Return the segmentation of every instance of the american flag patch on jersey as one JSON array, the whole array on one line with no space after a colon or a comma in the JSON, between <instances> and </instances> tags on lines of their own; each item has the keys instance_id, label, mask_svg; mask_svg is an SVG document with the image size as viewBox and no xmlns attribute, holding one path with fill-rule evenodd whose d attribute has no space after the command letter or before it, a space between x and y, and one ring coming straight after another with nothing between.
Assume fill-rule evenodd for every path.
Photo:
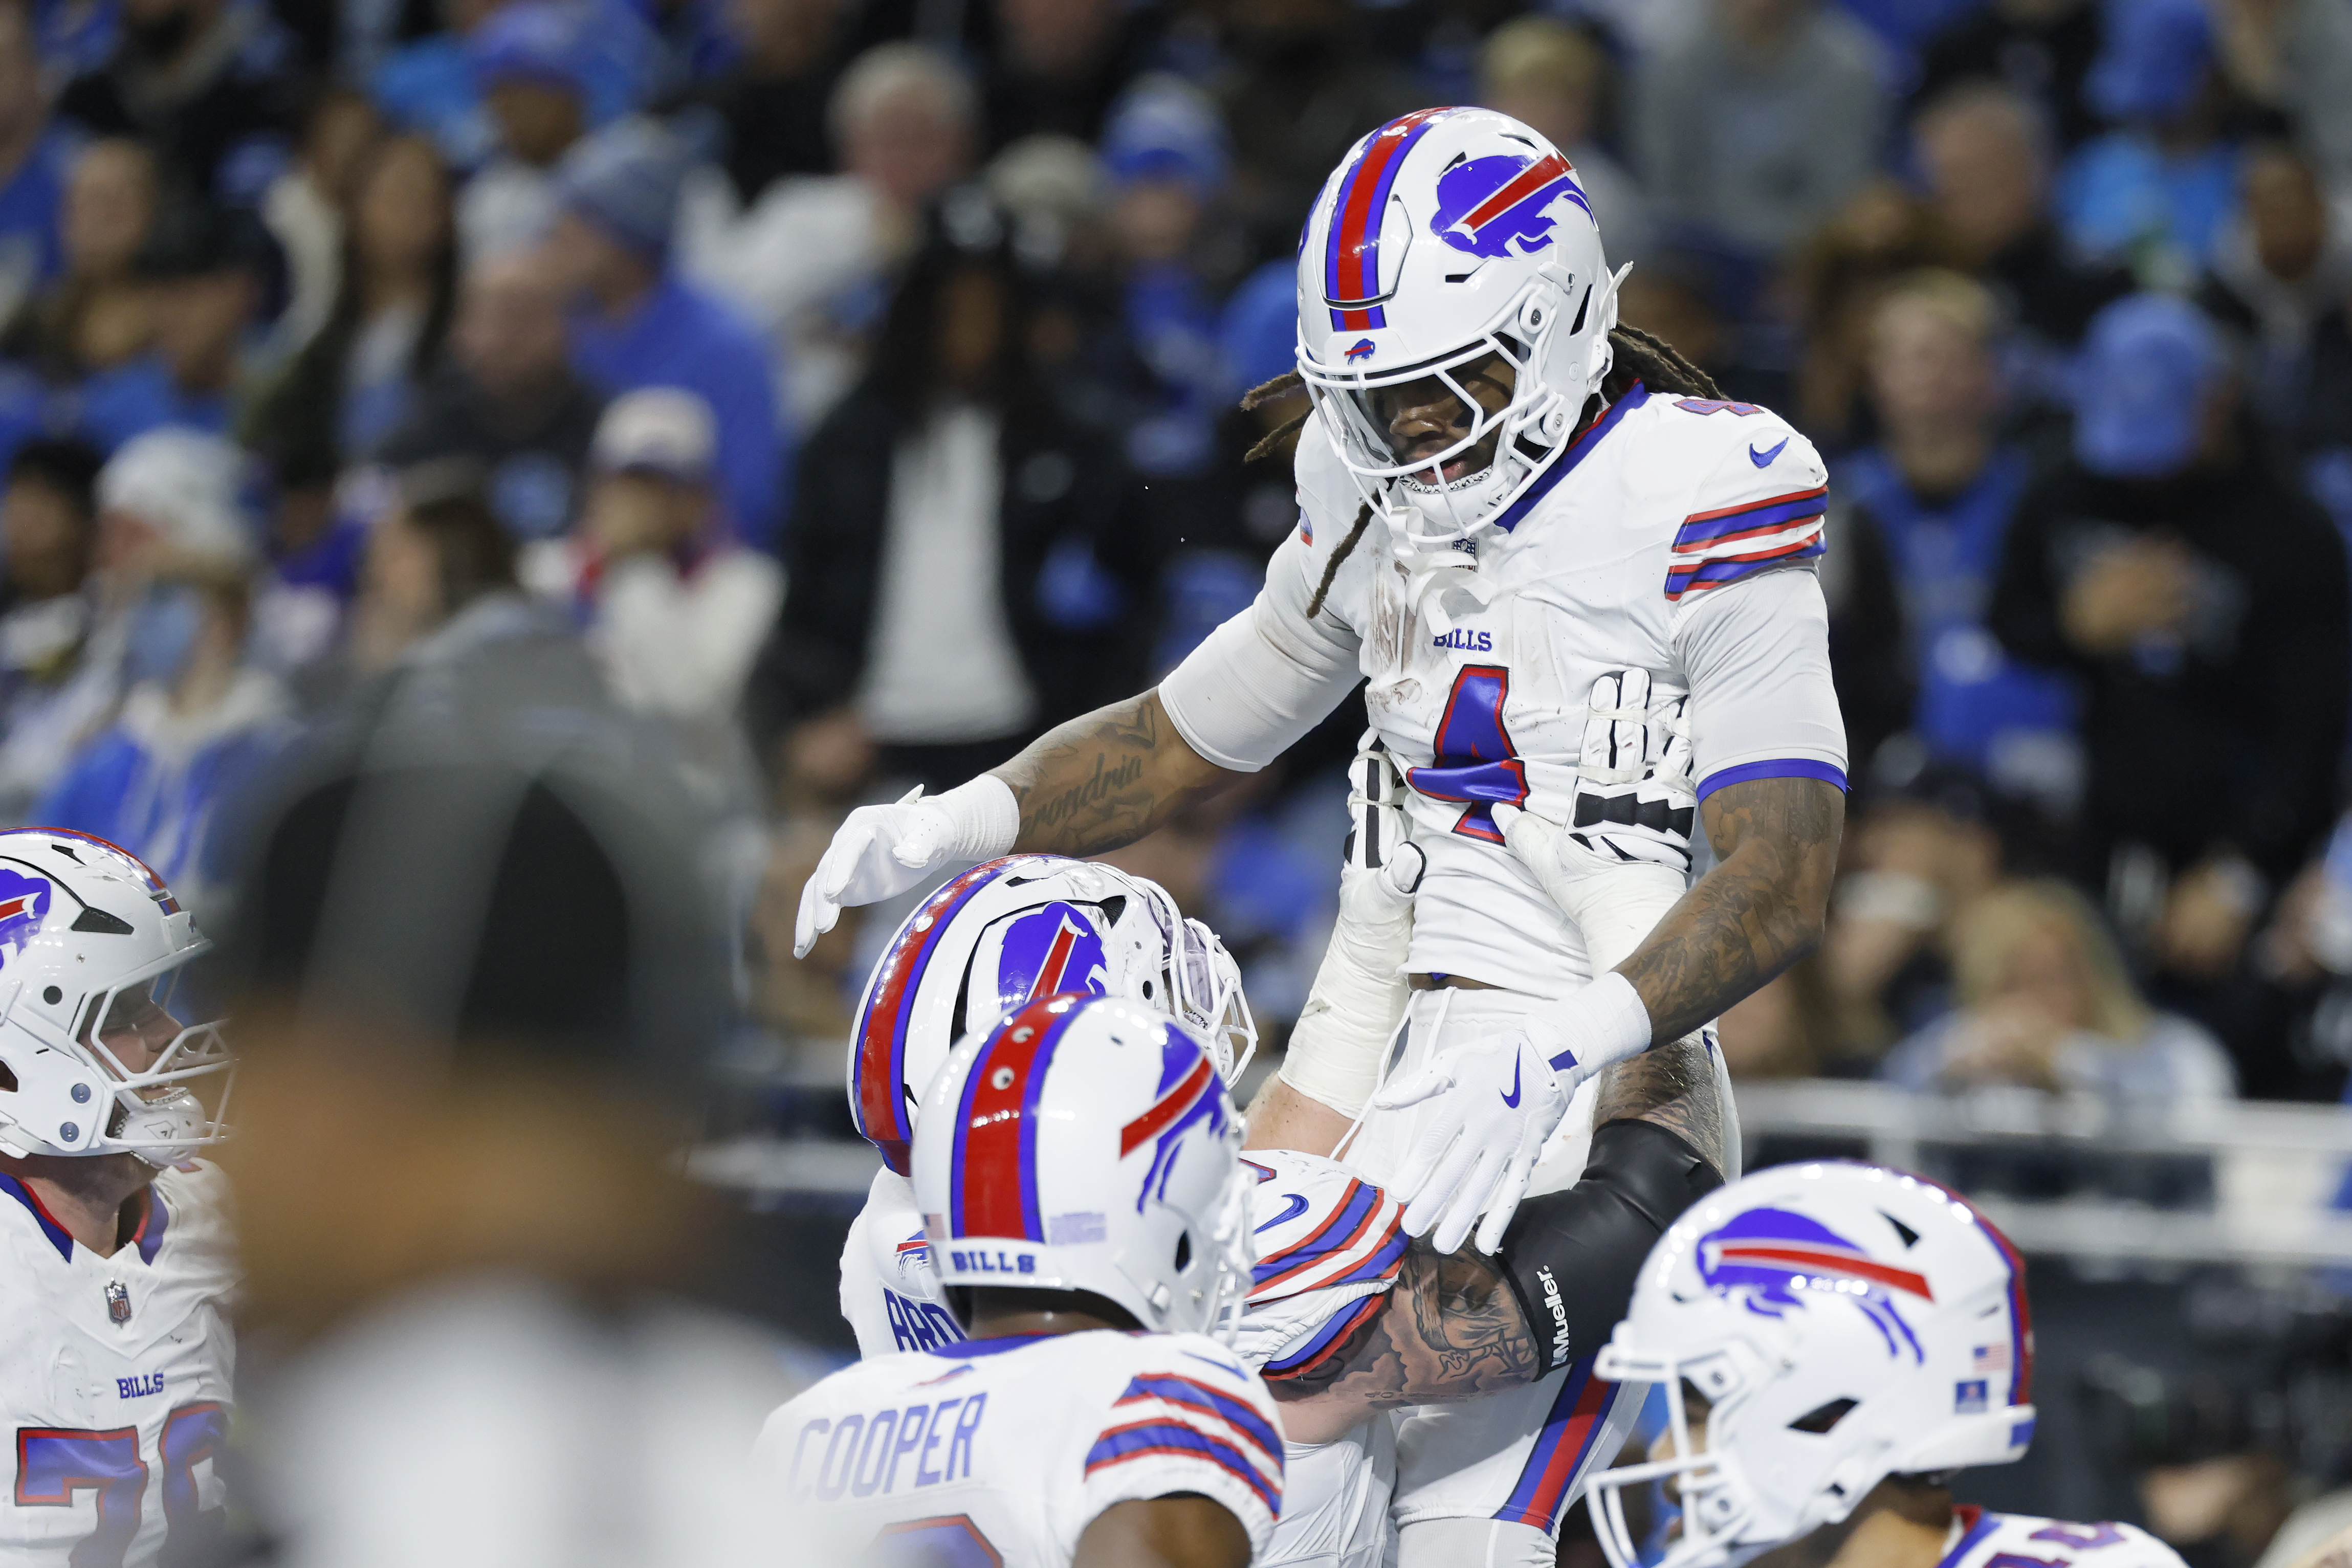
<instances>
[{"instance_id":1,"label":"american flag patch on jersey","mask_svg":"<svg viewBox=\"0 0 2352 1568\"><path fill-rule=\"evenodd\" d=\"M1826 505L1826 486L1818 486L1691 515L1685 518L1674 538L1664 586L1665 596L1671 602L1765 571L1820 557L1823 553L1822 521Z\"/></svg>"}]
</instances>

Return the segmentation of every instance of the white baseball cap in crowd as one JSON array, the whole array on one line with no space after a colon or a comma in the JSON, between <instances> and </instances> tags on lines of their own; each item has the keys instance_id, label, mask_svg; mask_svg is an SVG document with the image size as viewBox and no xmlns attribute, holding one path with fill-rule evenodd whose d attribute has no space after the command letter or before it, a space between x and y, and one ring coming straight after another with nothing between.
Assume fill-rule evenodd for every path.
<instances>
[{"instance_id":1,"label":"white baseball cap in crowd","mask_svg":"<svg viewBox=\"0 0 2352 1568\"><path fill-rule=\"evenodd\" d=\"M683 387L645 387L621 394L609 404L596 427L591 453L595 465L604 472L652 471L678 481L699 484L709 477L716 455L717 437L715 416L705 398Z\"/></svg>"}]
</instances>

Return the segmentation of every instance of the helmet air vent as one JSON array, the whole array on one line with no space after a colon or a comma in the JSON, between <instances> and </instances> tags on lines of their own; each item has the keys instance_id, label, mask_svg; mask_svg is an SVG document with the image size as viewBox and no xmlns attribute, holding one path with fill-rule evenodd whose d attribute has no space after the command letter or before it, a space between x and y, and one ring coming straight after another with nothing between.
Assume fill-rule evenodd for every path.
<instances>
[{"instance_id":1,"label":"helmet air vent","mask_svg":"<svg viewBox=\"0 0 2352 1568\"><path fill-rule=\"evenodd\" d=\"M1855 1407L1858 1402L1852 1398L1841 1398L1825 1403L1806 1415L1790 1423L1790 1429L1819 1435L1826 1435L1849 1413Z\"/></svg>"},{"instance_id":2,"label":"helmet air vent","mask_svg":"<svg viewBox=\"0 0 2352 1568\"><path fill-rule=\"evenodd\" d=\"M1192 1252L1189 1231L1180 1236L1174 1253L1174 1267L1180 1274L1189 1267Z\"/></svg>"},{"instance_id":3,"label":"helmet air vent","mask_svg":"<svg viewBox=\"0 0 2352 1568\"><path fill-rule=\"evenodd\" d=\"M133 927L122 919L97 907L86 905L68 929L77 933L129 936L133 934Z\"/></svg>"},{"instance_id":4,"label":"helmet air vent","mask_svg":"<svg viewBox=\"0 0 2352 1568\"><path fill-rule=\"evenodd\" d=\"M1571 339L1584 331L1591 296L1591 287L1588 285L1580 299L1578 311L1570 331Z\"/></svg>"},{"instance_id":5,"label":"helmet air vent","mask_svg":"<svg viewBox=\"0 0 2352 1568\"><path fill-rule=\"evenodd\" d=\"M1886 1218L1900 1238L1906 1249L1916 1246L1919 1239L1918 1232L1893 1216L1882 1210L1882 1217Z\"/></svg>"}]
</instances>

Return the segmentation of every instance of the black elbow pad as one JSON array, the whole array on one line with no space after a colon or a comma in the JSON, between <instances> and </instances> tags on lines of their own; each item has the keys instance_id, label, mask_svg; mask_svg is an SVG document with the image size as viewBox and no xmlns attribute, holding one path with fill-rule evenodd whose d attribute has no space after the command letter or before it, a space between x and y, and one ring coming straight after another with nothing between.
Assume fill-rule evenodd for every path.
<instances>
[{"instance_id":1,"label":"black elbow pad","mask_svg":"<svg viewBox=\"0 0 2352 1568\"><path fill-rule=\"evenodd\" d=\"M1636 1276L1658 1237L1693 1201L1724 1184L1722 1176L1682 1137L1650 1121L1632 1119L1609 1122L1594 1131L1587 1166L1576 1186L1523 1201L1507 1229L1497 1259L1534 1334L1544 1375L1599 1350L1628 1310Z\"/></svg>"}]
</instances>

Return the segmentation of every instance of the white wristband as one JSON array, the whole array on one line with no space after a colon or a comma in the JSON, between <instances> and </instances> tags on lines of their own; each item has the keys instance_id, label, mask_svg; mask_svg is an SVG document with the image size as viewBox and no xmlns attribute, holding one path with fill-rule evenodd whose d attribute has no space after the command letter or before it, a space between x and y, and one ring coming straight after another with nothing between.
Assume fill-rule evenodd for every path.
<instances>
[{"instance_id":1,"label":"white wristband","mask_svg":"<svg viewBox=\"0 0 2352 1568\"><path fill-rule=\"evenodd\" d=\"M1529 1016L1530 1031L1556 1074L1575 1071L1580 1081L1590 1072L1647 1051L1653 1040L1652 1021L1637 991L1623 976L1612 971L1570 995L1550 1011Z\"/></svg>"},{"instance_id":2,"label":"white wristband","mask_svg":"<svg viewBox=\"0 0 2352 1568\"><path fill-rule=\"evenodd\" d=\"M1300 1017L1288 1040L1279 1077L1299 1092L1352 1119L1359 1114L1378 1083L1384 1060L1410 994L1402 971L1412 931L1411 899L1384 890L1378 871L1363 870L1343 875L1340 915Z\"/></svg>"},{"instance_id":3,"label":"white wristband","mask_svg":"<svg viewBox=\"0 0 2352 1568\"><path fill-rule=\"evenodd\" d=\"M951 834L940 844L942 861L986 861L1012 852L1019 830L1019 806L1010 786L993 774L983 774L925 802L943 812L951 826Z\"/></svg>"}]
</instances>

